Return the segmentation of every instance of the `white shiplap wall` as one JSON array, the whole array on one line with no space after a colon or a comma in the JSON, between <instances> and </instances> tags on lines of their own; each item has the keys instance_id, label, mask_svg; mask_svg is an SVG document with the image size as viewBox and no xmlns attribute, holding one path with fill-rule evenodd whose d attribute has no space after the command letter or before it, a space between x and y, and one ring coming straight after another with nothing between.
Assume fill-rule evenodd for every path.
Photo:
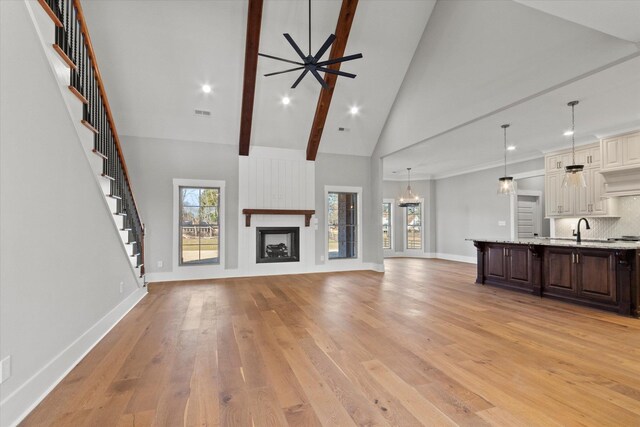
<instances>
[{"instance_id":1,"label":"white shiplap wall","mask_svg":"<svg viewBox=\"0 0 640 427\"><path fill-rule=\"evenodd\" d=\"M241 212L245 209L289 209L304 210L315 209L315 163L306 160L306 153L302 150L292 150L262 147L253 147L249 156L239 156L239 243L239 267L243 274L272 274L301 273L314 270L315 230L317 226L313 220L310 227L304 227L304 217L296 216L252 215L250 228L245 226L245 219ZM255 264L256 249L256 230L257 226L291 226L300 227L300 263Z\"/></svg>"},{"instance_id":2,"label":"white shiplap wall","mask_svg":"<svg viewBox=\"0 0 640 427\"><path fill-rule=\"evenodd\" d=\"M254 154L241 161L240 174L246 173L247 179L245 190L247 196L246 205L241 208L287 209L313 209L314 179L314 167L313 162L308 162L304 159L291 159L291 153L277 153L290 150L268 150L277 151L267 158ZM242 163L246 163L245 168L242 167ZM299 151L293 154L300 155Z\"/></svg>"}]
</instances>

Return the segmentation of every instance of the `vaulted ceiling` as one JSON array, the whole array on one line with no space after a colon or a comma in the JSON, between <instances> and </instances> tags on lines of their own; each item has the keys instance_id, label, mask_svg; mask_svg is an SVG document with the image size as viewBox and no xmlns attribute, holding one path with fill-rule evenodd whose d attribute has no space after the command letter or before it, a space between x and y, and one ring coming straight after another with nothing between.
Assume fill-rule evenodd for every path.
<instances>
[{"instance_id":1,"label":"vaulted ceiling","mask_svg":"<svg viewBox=\"0 0 640 427\"><path fill-rule=\"evenodd\" d=\"M498 164L502 157L500 123L511 122L510 136L518 150L510 154L512 161L541 156L544 151L568 144L562 134L570 118L566 102L573 99L582 100L576 110L578 141L589 142L599 135L640 126L640 24L640 1L455 0L361 0L358 5L345 54L362 52L365 58L345 63L341 69L358 75L354 80L338 77L319 152L362 155L383 155L385 177L394 178L393 172L411 166L419 177L434 177ZM248 2L244 0L157 1L83 0L85 12L120 134L238 145ZM321 86L308 75L296 89L290 89L297 73L264 78L263 74L290 68L285 63L259 58L251 145L306 149ZM307 2L303 0L264 0L259 52L295 59L295 54L281 33L288 32L306 51L307 41ZM313 1L312 50L316 51L336 26L341 0ZM195 108L212 112L207 119L194 114ZM206 96L199 88L207 82L214 90ZM361 107L358 115L348 114L351 106ZM281 103L283 95L292 99L287 107Z\"/></svg>"},{"instance_id":2,"label":"vaulted ceiling","mask_svg":"<svg viewBox=\"0 0 640 427\"><path fill-rule=\"evenodd\" d=\"M234 144L238 143L248 1L235 0L171 1L109 1L83 0L88 23L119 131L125 135ZM358 75L355 79L338 78L320 146L320 152L368 155L372 152L436 1L395 0L391 1L359 1L345 53L363 53L363 59L345 63L341 69ZM258 65L251 145L306 149L320 89L318 82L309 74L296 89L289 89L299 74L295 73L263 78L266 73L292 68L288 64L260 57ZM264 0L259 52L292 59L298 58L282 34L288 32L306 52L308 41L307 0ZM316 51L335 28L341 4L340 0L318 1L312 2L312 51ZM199 89L204 82L213 85L213 94L205 95ZM210 118L195 116L194 109L211 110ZM355 105L361 107L359 115L350 116L349 109ZM292 100L288 106L282 105L281 98L286 95Z\"/></svg>"}]
</instances>

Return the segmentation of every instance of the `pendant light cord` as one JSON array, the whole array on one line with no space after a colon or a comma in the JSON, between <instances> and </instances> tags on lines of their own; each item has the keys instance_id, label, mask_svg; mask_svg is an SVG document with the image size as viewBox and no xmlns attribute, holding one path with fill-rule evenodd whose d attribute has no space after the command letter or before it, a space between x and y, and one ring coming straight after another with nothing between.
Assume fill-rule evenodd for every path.
<instances>
[{"instance_id":1,"label":"pendant light cord","mask_svg":"<svg viewBox=\"0 0 640 427\"><path fill-rule=\"evenodd\" d=\"M507 127L505 126L503 126L504 132L504 175L506 178L507 174L507 141L506 137Z\"/></svg>"},{"instance_id":2,"label":"pendant light cord","mask_svg":"<svg viewBox=\"0 0 640 427\"><path fill-rule=\"evenodd\" d=\"M507 128L511 125L509 124L504 124L500 126L503 128L504 134L504 177L507 177L507 138L506 133L507 135Z\"/></svg>"},{"instance_id":3,"label":"pendant light cord","mask_svg":"<svg viewBox=\"0 0 640 427\"><path fill-rule=\"evenodd\" d=\"M574 112L575 104L572 103L571 107L572 109L572 164L574 165L576 164L575 159L575 117Z\"/></svg>"},{"instance_id":4,"label":"pendant light cord","mask_svg":"<svg viewBox=\"0 0 640 427\"><path fill-rule=\"evenodd\" d=\"M308 3L308 7L309 25L309 38L309 56L311 56L311 0L309 0Z\"/></svg>"}]
</instances>

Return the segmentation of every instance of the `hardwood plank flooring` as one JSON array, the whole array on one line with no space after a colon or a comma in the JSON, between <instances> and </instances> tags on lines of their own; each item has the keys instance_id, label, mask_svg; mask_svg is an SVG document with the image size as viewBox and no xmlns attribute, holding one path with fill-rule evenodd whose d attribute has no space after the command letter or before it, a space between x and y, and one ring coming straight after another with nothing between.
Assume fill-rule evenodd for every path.
<instances>
[{"instance_id":1,"label":"hardwood plank flooring","mask_svg":"<svg viewBox=\"0 0 640 427\"><path fill-rule=\"evenodd\" d=\"M387 273L351 272L150 284L149 294L94 348L21 424L25 426L318 426L519 425L640 426L640 320L500 289L476 285L474 265L439 260L395 259L386 261Z\"/></svg>"}]
</instances>

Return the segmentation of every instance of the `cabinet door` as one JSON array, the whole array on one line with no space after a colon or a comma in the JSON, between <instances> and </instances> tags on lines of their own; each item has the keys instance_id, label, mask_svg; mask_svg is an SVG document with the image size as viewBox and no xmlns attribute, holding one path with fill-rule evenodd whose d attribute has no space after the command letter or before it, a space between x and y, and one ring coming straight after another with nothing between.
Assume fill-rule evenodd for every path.
<instances>
[{"instance_id":1,"label":"cabinet door","mask_svg":"<svg viewBox=\"0 0 640 427\"><path fill-rule=\"evenodd\" d=\"M485 252L485 264L484 269L486 277L489 277L501 279L506 279L505 247L504 245L496 244L487 244Z\"/></svg>"},{"instance_id":2,"label":"cabinet door","mask_svg":"<svg viewBox=\"0 0 640 427\"><path fill-rule=\"evenodd\" d=\"M558 154L550 155L546 157L546 171L551 173L563 171L565 166L571 163L571 153L564 153L562 154Z\"/></svg>"},{"instance_id":3,"label":"cabinet door","mask_svg":"<svg viewBox=\"0 0 640 427\"><path fill-rule=\"evenodd\" d=\"M601 166L603 169L614 168L618 167L623 166L622 155L622 149L621 138L616 137L614 138L605 139L601 141Z\"/></svg>"},{"instance_id":4,"label":"cabinet door","mask_svg":"<svg viewBox=\"0 0 640 427\"><path fill-rule=\"evenodd\" d=\"M575 276L574 251L570 248L550 247L545 250L545 277L543 289L543 293L550 294L565 295L576 294L577 290Z\"/></svg>"},{"instance_id":5,"label":"cabinet door","mask_svg":"<svg viewBox=\"0 0 640 427\"><path fill-rule=\"evenodd\" d=\"M576 215L585 216L591 214L591 210L593 195L593 183L592 174L593 170L585 169L583 173L584 173L586 184L586 188L578 188L574 190L575 196L575 202L574 211Z\"/></svg>"},{"instance_id":6,"label":"cabinet door","mask_svg":"<svg viewBox=\"0 0 640 427\"><path fill-rule=\"evenodd\" d=\"M556 173L552 174L547 174L545 177L546 216L565 216L573 214L574 207L573 204L573 190L568 188L566 189L562 187L564 175L563 173Z\"/></svg>"},{"instance_id":7,"label":"cabinet door","mask_svg":"<svg viewBox=\"0 0 640 427\"><path fill-rule=\"evenodd\" d=\"M580 250L577 254L578 290L579 296L588 299L609 302L613 303L617 301L616 282L616 267L615 256L611 251L591 250Z\"/></svg>"},{"instance_id":8,"label":"cabinet door","mask_svg":"<svg viewBox=\"0 0 640 427\"><path fill-rule=\"evenodd\" d=\"M592 193L591 202L591 215L605 215L609 213L608 210L609 205L607 199L603 199L602 197L606 189L606 182L599 170L595 169L590 171L591 195Z\"/></svg>"},{"instance_id":9,"label":"cabinet door","mask_svg":"<svg viewBox=\"0 0 640 427\"><path fill-rule=\"evenodd\" d=\"M598 169L601 167L601 153L599 145L598 146L590 149L588 154L587 163L588 167L590 167Z\"/></svg>"},{"instance_id":10,"label":"cabinet door","mask_svg":"<svg viewBox=\"0 0 640 427\"><path fill-rule=\"evenodd\" d=\"M532 280L531 276L530 255L528 247L518 246L511 246L507 248L507 266L508 280L514 283L519 283L523 285L529 285Z\"/></svg>"},{"instance_id":11,"label":"cabinet door","mask_svg":"<svg viewBox=\"0 0 640 427\"><path fill-rule=\"evenodd\" d=\"M576 164L580 164L585 166L585 169L589 167L590 154L591 150L590 148L585 148L581 149L576 149L575 158L575 160ZM570 157L570 161L573 162L572 157Z\"/></svg>"},{"instance_id":12,"label":"cabinet door","mask_svg":"<svg viewBox=\"0 0 640 427\"><path fill-rule=\"evenodd\" d=\"M622 137L622 153L623 163L625 166L630 165L635 165L640 164L640 133L633 134Z\"/></svg>"},{"instance_id":13,"label":"cabinet door","mask_svg":"<svg viewBox=\"0 0 640 427\"><path fill-rule=\"evenodd\" d=\"M558 216L559 212L560 200L558 196L558 188L557 181L559 174L545 174L545 214L547 217L554 216Z\"/></svg>"}]
</instances>

